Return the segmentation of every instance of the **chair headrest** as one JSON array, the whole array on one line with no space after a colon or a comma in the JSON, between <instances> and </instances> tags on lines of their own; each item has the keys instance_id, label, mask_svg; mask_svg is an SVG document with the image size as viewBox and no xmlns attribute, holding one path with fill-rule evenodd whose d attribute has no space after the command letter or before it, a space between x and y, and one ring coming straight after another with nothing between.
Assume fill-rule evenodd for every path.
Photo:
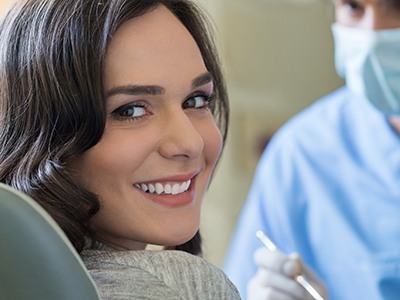
<instances>
[{"instance_id":1,"label":"chair headrest","mask_svg":"<svg viewBox=\"0 0 400 300\"><path fill-rule=\"evenodd\" d=\"M78 254L62 230L47 212L36 202L26 195L0 182L0 299L27 300L38 299L77 300L75 299L94 300L100 299L95 285Z\"/></svg>"}]
</instances>

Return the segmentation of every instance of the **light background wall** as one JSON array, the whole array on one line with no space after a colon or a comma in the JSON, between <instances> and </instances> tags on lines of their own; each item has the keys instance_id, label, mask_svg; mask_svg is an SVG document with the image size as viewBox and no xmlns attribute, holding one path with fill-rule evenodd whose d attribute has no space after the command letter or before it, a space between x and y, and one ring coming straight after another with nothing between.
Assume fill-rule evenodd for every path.
<instances>
[{"instance_id":1,"label":"light background wall","mask_svg":"<svg viewBox=\"0 0 400 300\"><path fill-rule=\"evenodd\" d=\"M12 0L0 0L0 16L4 10L11 4Z\"/></svg>"},{"instance_id":2,"label":"light background wall","mask_svg":"<svg viewBox=\"0 0 400 300\"><path fill-rule=\"evenodd\" d=\"M249 189L254 170L260 153L260 146L266 137L270 136L290 117L313 102L318 98L341 85L342 81L336 76L333 65L333 49L330 27L333 20L333 10L328 0L195 0L208 11L214 21L225 70L231 102L231 124L229 136L224 153L209 191L204 201L201 227L204 241L204 256L218 266L222 266L224 256L239 213ZM4 10L14 0L0 0L0 16Z\"/></svg>"},{"instance_id":3,"label":"light background wall","mask_svg":"<svg viewBox=\"0 0 400 300\"><path fill-rule=\"evenodd\" d=\"M260 146L266 138L272 134L286 121L297 112L303 109L320 97L340 86L342 82L337 76L334 69L332 37L330 27L334 19L334 13L330 1L320 0L197 0L214 18L224 63L231 103L231 126L226 148L212 184L204 202L201 228L204 242L204 256L218 266L222 266L225 253L238 216L249 189L256 164L260 154ZM249 235L249 240L256 237Z\"/></svg>"}]
</instances>

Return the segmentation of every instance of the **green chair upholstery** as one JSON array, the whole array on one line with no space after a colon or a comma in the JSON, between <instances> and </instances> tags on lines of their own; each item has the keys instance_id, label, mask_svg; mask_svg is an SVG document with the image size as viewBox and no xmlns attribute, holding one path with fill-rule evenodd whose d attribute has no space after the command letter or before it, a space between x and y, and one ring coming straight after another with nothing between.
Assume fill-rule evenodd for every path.
<instances>
[{"instance_id":1,"label":"green chair upholstery","mask_svg":"<svg viewBox=\"0 0 400 300\"><path fill-rule=\"evenodd\" d=\"M0 182L0 300L89 300L100 299L98 292L94 283L76 251L64 233L47 212L38 204L28 196Z\"/></svg>"}]
</instances>

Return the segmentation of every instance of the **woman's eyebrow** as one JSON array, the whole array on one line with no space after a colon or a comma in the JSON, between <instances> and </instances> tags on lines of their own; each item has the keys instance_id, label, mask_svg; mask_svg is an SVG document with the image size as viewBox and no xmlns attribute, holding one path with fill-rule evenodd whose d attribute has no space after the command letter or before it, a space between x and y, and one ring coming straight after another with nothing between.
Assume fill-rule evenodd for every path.
<instances>
[{"instance_id":1,"label":"woman's eyebrow","mask_svg":"<svg viewBox=\"0 0 400 300\"><path fill-rule=\"evenodd\" d=\"M109 90L106 94L106 98L110 97L117 94L136 95L158 95L162 94L166 91L163 87L155 85L127 85L115 87ZM194 79L193 78L192 84L192 88L196 88L206 84L213 81L212 75L208 72L202 74Z\"/></svg>"},{"instance_id":2,"label":"woman's eyebrow","mask_svg":"<svg viewBox=\"0 0 400 300\"><path fill-rule=\"evenodd\" d=\"M197 88L203 85L213 81L213 76L208 72L205 73L195 78L192 82L192 88Z\"/></svg>"},{"instance_id":3,"label":"woman's eyebrow","mask_svg":"<svg viewBox=\"0 0 400 300\"><path fill-rule=\"evenodd\" d=\"M121 86L115 87L109 90L106 94L106 98L110 97L117 94L138 95L159 95L164 93L165 89L159 86L153 85L124 85L126 86Z\"/></svg>"}]
</instances>

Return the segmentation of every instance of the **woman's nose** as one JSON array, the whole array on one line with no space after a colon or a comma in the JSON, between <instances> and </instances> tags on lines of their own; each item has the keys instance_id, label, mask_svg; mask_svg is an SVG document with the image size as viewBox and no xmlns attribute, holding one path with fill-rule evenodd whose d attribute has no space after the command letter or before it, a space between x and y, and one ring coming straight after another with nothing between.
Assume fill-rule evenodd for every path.
<instances>
[{"instance_id":1,"label":"woman's nose","mask_svg":"<svg viewBox=\"0 0 400 300\"><path fill-rule=\"evenodd\" d=\"M204 141L198 129L189 117L183 110L178 113L171 114L171 115L164 124L165 125L162 131L162 136L160 139L159 151L161 155L167 158L181 159L190 159L198 157L202 153L204 146Z\"/></svg>"}]
</instances>

